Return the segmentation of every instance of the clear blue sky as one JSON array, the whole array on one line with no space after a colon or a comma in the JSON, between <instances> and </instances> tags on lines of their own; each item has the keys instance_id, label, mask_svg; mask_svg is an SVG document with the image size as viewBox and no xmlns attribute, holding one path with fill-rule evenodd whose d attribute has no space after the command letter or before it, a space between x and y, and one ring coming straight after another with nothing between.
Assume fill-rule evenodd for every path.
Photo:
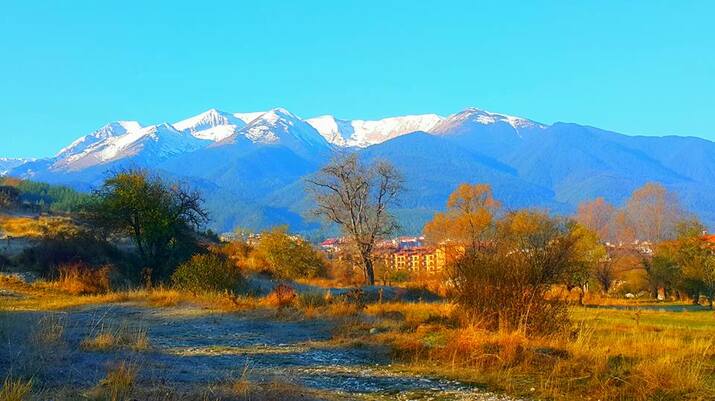
<instances>
[{"instance_id":1,"label":"clear blue sky","mask_svg":"<svg viewBox=\"0 0 715 401\"><path fill-rule=\"evenodd\" d=\"M715 139L715 2L711 1L385 1L198 1L191 5L176 1L45 1L3 0L0 13L0 156L49 156L72 140L112 120L135 119L145 124L177 120L214 107L228 111L253 111L282 106L303 117L329 113L341 118L378 118L401 114L434 112L447 115L469 106L531 118L540 122L571 121L632 134L681 134Z\"/></svg>"}]
</instances>

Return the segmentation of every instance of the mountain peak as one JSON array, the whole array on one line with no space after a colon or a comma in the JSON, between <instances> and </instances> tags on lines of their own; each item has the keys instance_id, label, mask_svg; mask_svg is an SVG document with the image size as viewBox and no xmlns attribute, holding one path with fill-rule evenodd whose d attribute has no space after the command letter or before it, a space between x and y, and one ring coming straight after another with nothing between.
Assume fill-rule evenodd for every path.
<instances>
[{"instance_id":1,"label":"mountain peak","mask_svg":"<svg viewBox=\"0 0 715 401\"><path fill-rule=\"evenodd\" d=\"M105 125L93 132L79 138L66 147L62 149L57 153L56 157L60 158L79 153L91 146L106 139L123 135L129 132L140 130L143 127L136 121L119 120Z\"/></svg>"},{"instance_id":2,"label":"mountain peak","mask_svg":"<svg viewBox=\"0 0 715 401\"><path fill-rule=\"evenodd\" d=\"M280 140L290 134L301 137L309 137L305 131L306 127L310 130L315 131L312 127L284 108L274 108L264 113L250 123L240 131L237 135L243 134L247 138L256 143L274 144L282 141ZM319 137L319 133L313 132Z\"/></svg>"},{"instance_id":3,"label":"mountain peak","mask_svg":"<svg viewBox=\"0 0 715 401\"><path fill-rule=\"evenodd\" d=\"M145 127L141 132L145 134L155 134L159 133L160 134L166 132L172 134L177 134L181 132L176 127L171 124L167 122L163 122L161 123Z\"/></svg>"},{"instance_id":4,"label":"mountain peak","mask_svg":"<svg viewBox=\"0 0 715 401\"><path fill-rule=\"evenodd\" d=\"M299 120L301 119L286 109L284 108L274 108L263 114L260 118L270 121L275 121L281 119L289 121Z\"/></svg>"},{"instance_id":5,"label":"mountain peak","mask_svg":"<svg viewBox=\"0 0 715 401\"><path fill-rule=\"evenodd\" d=\"M180 131L166 121L160 124L152 125L128 132L122 135L113 136L97 142L87 147L83 150L61 158L54 164L54 168L75 171L97 165L124 159L139 158L144 161L160 161L176 155L196 150L206 145L209 141L200 139L185 131Z\"/></svg>"},{"instance_id":6,"label":"mountain peak","mask_svg":"<svg viewBox=\"0 0 715 401\"><path fill-rule=\"evenodd\" d=\"M231 114L212 108L203 113L175 123L173 125L177 130L189 133L197 138L215 141L219 141L233 134L239 129L245 126L245 122Z\"/></svg>"},{"instance_id":7,"label":"mountain peak","mask_svg":"<svg viewBox=\"0 0 715 401\"><path fill-rule=\"evenodd\" d=\"M435 133L442 134L450 130L449 127L453 127L459 125L470 124L489 125L499 123L504 123L509 125L518 131L521 128L546 128L545 125L523 118L499 113L495 113L474 107L469 107L461 111L450 116L441 123L436 126L434 130Z\"/></svg>"},{"instance_id":8,"label":"mountain peak","mask_svg":"<svg viewBox=\"0 0 715 401\"><path fill-rule=\"evenodd\" d=\"M281 145L308 159L325 156L331 149L330 145L315 128L286 109L276 108L263 113L237 132L218 143L215 147L229 146L248 141L255 144L264 145Z\"/></svg>"},{"instance_id":9,"label":"mountain peak","mask_svg":"<svg viewBox=\"0 0 715 401\"><path fill-rule=\"evenodd\" d=\"M329 115L319 116L306 121L317 129L323 137L335 145L342 147L357 147L362 148L383 142L408 133L419 131L429 131L444 118L435 114L424 114L420 115L409 115L385 118L380 120L341 120Z\"/></svg>"}]
</instances>

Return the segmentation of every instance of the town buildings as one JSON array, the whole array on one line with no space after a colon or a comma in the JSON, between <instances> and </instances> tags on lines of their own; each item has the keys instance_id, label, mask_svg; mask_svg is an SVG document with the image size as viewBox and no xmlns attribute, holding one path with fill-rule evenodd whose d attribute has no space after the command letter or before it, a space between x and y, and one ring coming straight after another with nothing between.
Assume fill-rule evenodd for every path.
<instances>
[{"instance_id":1,"label":"town buildings","mask_svg":"<svg viewBox=\"0 0 715 401\"><path fill-rule=\"evenodd\" d=\"M443 271L446 267L450 258L455 254L460 251L457 247L449 245L431 246L426 245L424 237L410 237L404 236L378 242L375 247L374 256L375 263L379 264L388 270L398 272L435 274ZM330 238L320 244L321 249L329 255L339 259L345 257L345 253L349 251L349 242L344 238Z\"/></svg>"}]
</instances>

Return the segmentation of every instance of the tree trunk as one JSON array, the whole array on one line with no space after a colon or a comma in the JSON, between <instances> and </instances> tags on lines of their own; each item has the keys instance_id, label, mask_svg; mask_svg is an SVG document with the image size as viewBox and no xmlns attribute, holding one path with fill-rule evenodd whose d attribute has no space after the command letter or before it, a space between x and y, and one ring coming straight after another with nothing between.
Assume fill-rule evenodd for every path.
<instances>
[{"instance_id":1,"label":"tree trunk","mask_svg":"<svg viewBox=\"0 0 715 401\"><path fill-rule=\"evenodd\" d=\"M660 301L664 301L666 298L666 291L665 287L658 287L657 290L657 300Z\"/></svg>"},{"instance_id":2,"label":"tree trunk","mask_svg":"<svg viewBox=\"0 0 715 401\"><path fill-rule=\"evenodd\" d=\"M364 253L362 257L366 281L367 281L367 285L373 286L375 282L373 266L373 263L371 258L369 254L365 255Z\"/></svg>"}]
</instances>

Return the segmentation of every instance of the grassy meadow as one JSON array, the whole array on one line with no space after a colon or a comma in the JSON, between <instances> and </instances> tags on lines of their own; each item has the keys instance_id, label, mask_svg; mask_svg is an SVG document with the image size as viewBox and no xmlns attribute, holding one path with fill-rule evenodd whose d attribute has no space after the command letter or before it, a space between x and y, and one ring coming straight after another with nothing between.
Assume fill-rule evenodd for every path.
<instances>
[{"instance_id":1,"label":"grassy meadow","mask_svg":"<svg viewBox=\"0 0 715 401\"><path fill-rule=\"evenodd\" d=\"M389 350L391 372L419 377L435 377L455 380L488 390L528 399L570 400L575 399L610 400L709 400L715 392L715 312L682 304L647 305L641 302L628 309L623 306L569 308L571 323L567 331L546 336L528 337L516 331L491 331L481 328L479 321L465 322L456 305L446 302L369 302L363 305L332 295L331 290L313 286L311 291L282 298L274 292L265 296L238 296L221 293L193 294L173 289L115 291L94 295L73 295L56 282L40 281L30 284L5 276L1 281L0 313L4 316L2 328L5 334L12 332L13 314L21 312L30 313L67 312L99 305L128 305L169 314L182 310L198 315L252 316L286 323L300 321L330 322L330 338L304 344L300 347L369 349L382 346ZM0 393L0 401L42 399L50 394L57 399L72 399L78 395L90 399L161 399L152 388L136 379L141 368L137 363L119 358L93 388L66 388L59 392L45 388L38 378L8 375ZM276 382L267 383L239 377L229 383L221 381L196 389L162 389L178 399L280 399L299 390L296 384ZM94 328L75 345L83 352L129 352L141 355L157 347L151 342L152 327L126 327L120 326ZM63 343L63 319L38 318L33 324L38 328L30 345L40 351ZM306 397L317 399L352 399L344 394L322 393L318 390L300 389ZM217 348L209 353L233 352L231 347Z\"/></svg>"}]
</instances>

